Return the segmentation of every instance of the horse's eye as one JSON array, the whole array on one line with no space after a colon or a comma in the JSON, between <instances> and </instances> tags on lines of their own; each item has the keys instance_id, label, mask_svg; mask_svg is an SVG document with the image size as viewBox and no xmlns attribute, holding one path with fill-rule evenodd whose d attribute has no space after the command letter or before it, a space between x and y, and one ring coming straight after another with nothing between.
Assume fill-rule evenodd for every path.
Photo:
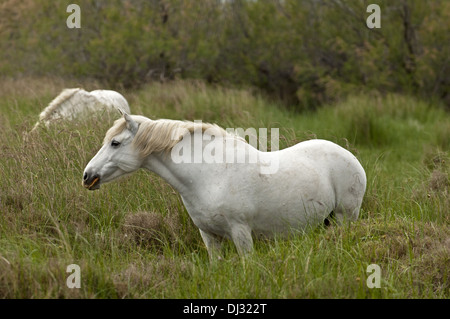
<instances>
[{"instance_id":1,"label":"horse's eye","mask_svg":"<svg viewBox=\"0 0 450 319\"><path fill-rule=\"evenodd\" d=\"M114 147L118 147L120 144L121 143L115 140L112 140L111 142L111 146Z\"/></svg>"}]
</instances>

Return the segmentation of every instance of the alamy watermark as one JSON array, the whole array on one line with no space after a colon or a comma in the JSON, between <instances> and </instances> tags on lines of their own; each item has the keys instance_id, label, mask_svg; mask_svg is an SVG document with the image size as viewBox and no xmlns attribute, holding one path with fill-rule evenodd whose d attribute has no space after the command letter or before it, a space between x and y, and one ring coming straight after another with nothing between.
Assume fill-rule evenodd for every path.
<instances>
[{"instance_id":1,"label":"alamy watermark","mask_svg":"<svg viewBox=\"0 0 450 319\"><path fill-rule=\"evenodd\" d=\"M369 289L377 288L381 288L381 267L377 264L371 264L367 266L366 271L369 275L368 275L366 280L366 284ZM66 267L66 272L71 274L66 278L66 286L71 289L76 288L81 288L81 270L79 265L75 264L71 264Z\"/></svg>"},{"instance_id":2,"label":"alamy watermark","mask_svg":"<svg viewBox=\"0 0 450 319\"><path fill-rule=\"evenodd\" d=\"M69 4L67 7L66 11L67 13L71 13L68 17L66 21L66 23L67 27L71 29L76 28L81 28L81 9L79 5L75 4Z\"/></svg>"},{"instance_id":3,"label":"alamy watermark","mask_svg":"<svg viewBox=\"0 0 450 319\"><path fill-rule=\"evenodd\" d=\"M72 273L67 277L66 282L67 287L71 289L76 288L81 288L81 270L79 265L75 264L71 264L67 266L66 271L68 273Z\"/></svg>"},{"instance_id":4,"label":"alamy watermark","mask_svg":"<svg viewBox=\"0 0 450 319\"><path fill-rule=\"evenodd\" d=\"M366 9L366 13L371 13L366 20L366 26L371 29L377 28L381 28L381 10L379 4L369 4ZM75 4L69 4L67 7L66 12L71 13L68 17L66 21L67 27L71 29L76 28L81 28L81 9L79 5Z\"/></svg>"},{"instance_id":5,"label":"alamy watermark","mask_svg":"<svg viewBox=\"0 0 450 319\"><path fill-rule=\"evenodd\" d=\"M194 129L193 134L187 134L188 130L183 134L182 143L178 143L172 148L171 157L174 163L227 163L225 164L237 163L260 164L260 174L272 174L278 172L278 156L262 156L258 151L266 152L268 148L268 128L248 128L245 130L241 128L226 128L227 135L223 135L222 132L218 132L216 127L212 127L203 131L202 126L202 121L195 120L194 123ZM272 152L279 150L279 128L270 128L270 147ZM173 140L178 140L181 132L177 131L172 137ZM249 138L247 144L245 137Z\"/></svg>"},{"instance_id":6,"label":"alamy watermark","mask_svg":"<svg viewBox=\"0 0 450 319\"><path fill-rule=\"evenodd\" d=\"M366 283L367 287L371 289L374 288L381 288L381 268L379 265L375 264L371 264L367 266L366 272L371 274L367 277Z\"/></svg>"},{"instance_id":7,"label":"alamy watermark","mask_svg":"<svg viewBox=\"0 0 450 319\"><path fill-rule=\"evenodd\" d=\"M371 12L371 14L367 17L366 22L367 27L371 29L376 28L381 28L381 10L379 5L375 4L371 4L367 6L366 12Z\"/></svg>"}]
</instances>

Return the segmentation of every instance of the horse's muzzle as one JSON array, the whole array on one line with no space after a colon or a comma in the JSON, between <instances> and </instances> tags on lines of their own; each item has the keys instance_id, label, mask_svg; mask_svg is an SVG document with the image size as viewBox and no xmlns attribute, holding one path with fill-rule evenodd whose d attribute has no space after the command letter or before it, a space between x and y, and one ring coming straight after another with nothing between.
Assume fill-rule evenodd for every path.
<instances>
[{"instance_id":1,"label":"horse's muzzle","mask_svg":"<svg viewBox=\"0 0 450 319\"><path fill-rule=\"evenodd\" d=\"M92 176L89 175L91 174L85 173L83 177L83 180L82 185L89 190L95 190L100 188L100 176L96 174Z\"/></svg>"}]
</instances>

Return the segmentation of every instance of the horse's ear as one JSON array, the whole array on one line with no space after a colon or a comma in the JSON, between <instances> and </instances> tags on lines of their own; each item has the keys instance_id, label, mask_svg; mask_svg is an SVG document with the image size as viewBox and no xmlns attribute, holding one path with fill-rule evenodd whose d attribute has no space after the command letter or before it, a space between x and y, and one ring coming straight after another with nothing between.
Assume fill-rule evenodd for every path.
<instances>
[{"instance_id":1,"label":"horse's ear","mask_svg":"<svg viewBox=\"0 0 450 319\"><path fill-rule=\"evenodd\" d=\"M122 117L126 112L120 107L116 107L116 108Z\"/></svg>"},{"instance_id":2,"label":"horse's ear","mask_svg":"<svg viewBox=\"0 0 450 319\"><path fill-rule=\"evenodd\" d=\"M132 119L130 115L125 112L123 112L123 116L126 122L126 128L130 131L135 135L137 133L138 129L139 126L137 122Z\"/></svg>"}]
</instances>

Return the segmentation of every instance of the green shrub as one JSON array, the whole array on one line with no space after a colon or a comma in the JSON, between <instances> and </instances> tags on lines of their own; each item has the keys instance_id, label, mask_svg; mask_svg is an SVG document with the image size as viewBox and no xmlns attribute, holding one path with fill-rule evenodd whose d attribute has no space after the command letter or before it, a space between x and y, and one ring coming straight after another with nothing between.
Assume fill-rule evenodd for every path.
<instances>
[{"instance_id":1,"label":"green shrub","mask_svg":"<svg viewBox=\"0 0 450 319\"><path fill-rule=\"evenodd\" d=\"M429 2L410 0L400 2L380 1L382 25L380 29L368 29L365 23L367 17L366 4L360 1L330 1L320 2L312 0L293 1L208 1L171 0L147 1L139 0L127 1L83 0L78 2L81 9L81 29L68 29L65 22L68 16L65 2L50 3L43 0L23 1L18 6L14 0L1 4L0 55L0 72L13 76L19 74L56 75L95 78L115 88L136 87L150 81L166 81L179 77L237 86L254 86L297 110L314 109L320 105L340 101L349 94L372 91L405 93L441 99L449 108L449 65L448 26L450 4L444 0Z\"/></svg>"}]
</instances>

